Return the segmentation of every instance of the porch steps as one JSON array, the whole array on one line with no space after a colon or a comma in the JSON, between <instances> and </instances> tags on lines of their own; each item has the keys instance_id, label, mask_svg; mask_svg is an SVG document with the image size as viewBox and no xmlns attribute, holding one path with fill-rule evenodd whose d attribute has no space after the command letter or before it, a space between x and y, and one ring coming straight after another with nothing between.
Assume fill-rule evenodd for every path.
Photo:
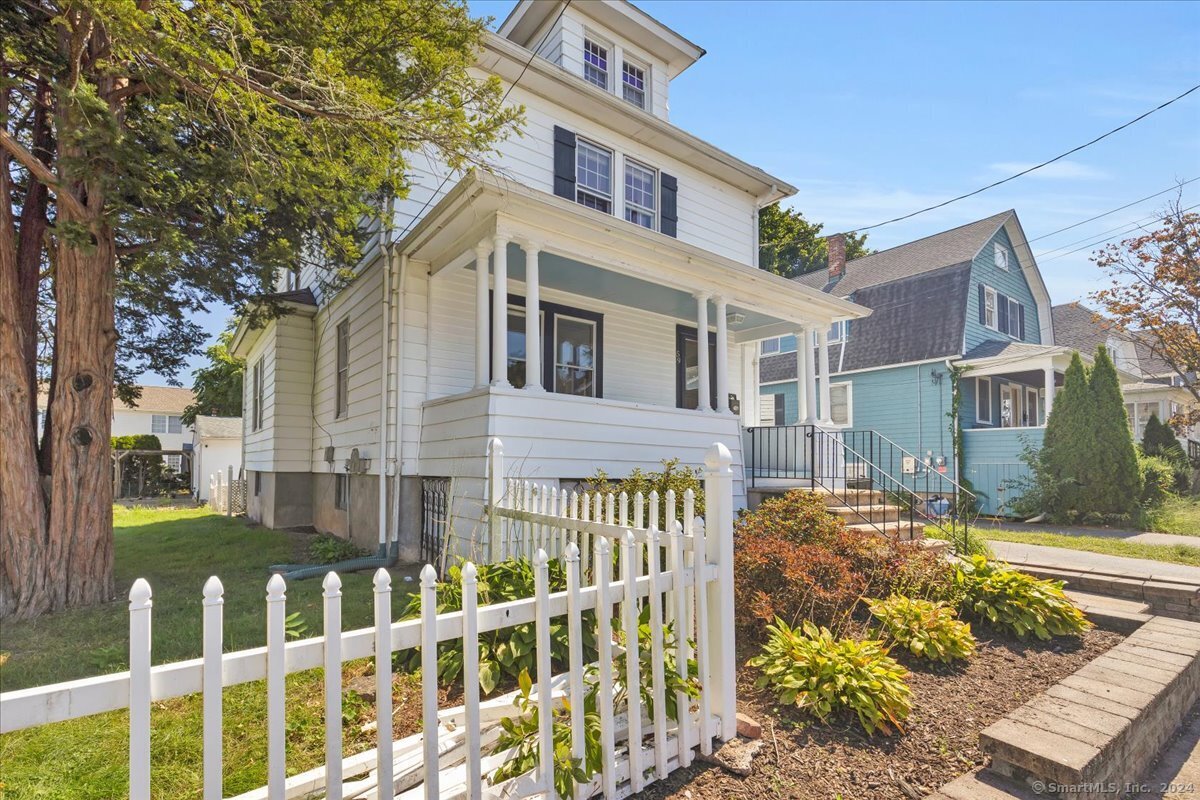
<instances>
[{"instance_id":1,"label":"porch steps","mask_svg":"<svg viewBox=\"0 0 1200 800\"><path fill-rule=\"evenodd\" d=\"M903 542L919 540L924 536L924 524L916 522L910 523L906 521L898 523L891 522L861 523L847 524L846 528L871 533L876 533Z\"/></svg>"},{"instance_id":2,"label":"porch steps","mask_svg":"<svg viewBox=\"0 0 1200 800\"><path fill-rule=\"evenodd\" d=\"M923 540L925 524L918 522L909 522L903 509L887 503L883 492L876 489L848 489L835 493L819 487L810 491L822 497L831 513L841 518L849 529L879 534L902 542Z\"/></svg>"}]
</instances>

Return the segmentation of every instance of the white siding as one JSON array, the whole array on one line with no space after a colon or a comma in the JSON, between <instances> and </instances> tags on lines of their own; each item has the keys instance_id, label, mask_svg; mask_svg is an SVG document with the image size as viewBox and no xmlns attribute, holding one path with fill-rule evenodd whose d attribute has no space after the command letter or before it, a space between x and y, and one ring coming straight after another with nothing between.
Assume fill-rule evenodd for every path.
<instances>
[{"instance_id":1,"label":"white siding","mask_svg":"<svg viewBox=\"0 0 1200 800\"><path fill-rule=\"evenodd\" d=\"M159 439L162 449L173 450L181 450L185 441L190 442L192 437L192 428L185 425L178 434L164 433L154 433L152 426L152 418L157 412L167 416L179 416L179 413L169 414L158 412L128 409L123 406L120 401L114 399L114 408L111 436L137 435L141 434L154 435Z\"/></svg>"},{"instance_id":2,"label":"white siding","mask_svg":"<svg viewBox=\"0 0 1200 800\"><path fill-rule=\"evenodd\" d=\"M312 369L313 347L312 319L304 316L292 315L269 322L248 353L242 412L246 470L274 472L310 471L311 467L310 443L312 436ZM262 428L253 431L253 370L261 357L263 364L262 384L263 388Z\"/></svg>"}]
</instances>

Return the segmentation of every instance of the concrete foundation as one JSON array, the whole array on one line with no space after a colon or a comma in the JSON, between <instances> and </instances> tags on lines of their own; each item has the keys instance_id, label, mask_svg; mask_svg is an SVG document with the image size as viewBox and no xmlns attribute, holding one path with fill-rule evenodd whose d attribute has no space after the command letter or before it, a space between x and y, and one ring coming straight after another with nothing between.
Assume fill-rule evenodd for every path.
<instances>
[{"instance_id":1,"label":"concrete foundation","mask_svg":"<svg viewBox=\"0 0 1200 800\"><path fill-rule=\"evenodd\" d=\"M312 475L308 473L290 472L260 472L248 471L247 476L247 514L249 518L269 528L276 529L312 525L312 511L311 494Z\"/></svg>"}]
</instances>

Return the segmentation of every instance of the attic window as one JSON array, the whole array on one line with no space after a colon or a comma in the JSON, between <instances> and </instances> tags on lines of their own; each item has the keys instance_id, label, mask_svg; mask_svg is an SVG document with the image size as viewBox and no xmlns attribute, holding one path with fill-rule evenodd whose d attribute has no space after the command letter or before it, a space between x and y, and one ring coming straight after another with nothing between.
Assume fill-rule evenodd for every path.
<instances>
[{"instance_id":1,"label":"attic window","mask_svg":"<svg viewBox=\"0 0 1200 800\"><path fill-rule=\"evenodd\" d=\"M622 87L623 99L644 110L646 102L645 79L645 69L627 61L623 63L622 78Z\"/></svg>"},{"instance_id":2,"label":"attic window","mask_svg":"<svg viewBox=\"0 0 1200 800\"><path fill-rule=\"evenodd\" d=\"M998 242L994 244L994 260L997 267L1001 269L1007 270L1009 267L1008 252L1004 245Z\"/></svg>"},{"instance_id":3,"label":"attic window","mask_svg":"<svg viewBox=\"0 0 1200 800\"><path fill-rule=\"evenodd\" d=\"M583 57L583 78L602 89L608 91L608 53L607 48L589 39L585 39Z\"/></svg>"}]
</instances>

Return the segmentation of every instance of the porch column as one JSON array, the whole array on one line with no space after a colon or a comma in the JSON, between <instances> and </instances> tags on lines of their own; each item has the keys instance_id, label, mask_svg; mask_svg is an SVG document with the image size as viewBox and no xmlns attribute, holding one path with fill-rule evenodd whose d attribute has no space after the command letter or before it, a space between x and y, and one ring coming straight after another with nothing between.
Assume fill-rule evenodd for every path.
<instances>
[{"instance_id":1,"label":"porch column","mask_svg":"<svg viewBox=\"0 0 1200 800\"><path fill-rule=\"evenodd\" d=\"M827 336L828 336L827 327L821 325L817 331L817 337L819 352L820 390L820 423L827 424L832 423L831 414L831 398L829 368L829 354Z\"/></svg>"},{"instance_id":2,"label":"porch column","mask_svg":"<svg viewBox=\"0 0 1200 800\"><path fill-rule=\"evenodd\" d=\"M475 248L476 290L476 323L475 384L478 389L488 386L489 358L488 335L488 304L490 244L482 240Z\"/></svg>"},{"instance_id":3,"label":"porch column","mask_svg":"<svg viewBox=\"0 0 1200 800\"><path fill-rule=\"evenodd\" d=\"M1045 382L1045 413L1048 420L1054 401L1056 389L1055 380L1055 371L1052 364L1044 368Z\"/></svg>"},{"instance_id":4,"label":"porch column","mask_svg":"<svg viewBox=\"0 0 1200 800\"><path fill-rule=\"evenodd\" d=\"M526 319L525 338L526 360L526 389L536 392L545 391L543 383L544 379L541 361L542 349L540 315L540 244L533 242L525 242L526 276Z\"/></svg>"},{"instance_id":5,"label":"porch column","mask_svg":"<svg viewBox=\"0 0 1200 800\"><path fill-rule=\"evenodd\" d=\"M508 236L498 233L494 239L493 262L494 279L492 317L492 374L491 385L499 387L510 387L507 377L507 253Z\"/></svg>"},{"instance_id":6,"label":"porch column","mask_svg":"<svg viewBox=\"0 0 1200 800\"><path fill-rule=\"evenodd\" d=\"M804 339L798 345L804 348L803 360L804 368L804 380L801 389L804 393L806 405L806 413L803 420L806 424L816 423L817 413L816 380L816 367L813 352L813 343L810 335L811 327L807 326L800 331Z\"/></svg>"},{"instance_id":7,"label":"porch column","mask_svg":"<svg viewBox=\"0 0 1200 800\"><path fill-rule=\"evenodd\" d=\"M716 318L716 410L721 413L729 413L728 357L727 304L725 299L719 296L714 299Z\"/></svg>"},{"instance_id":8,"label":"porch column","mask_svg":"<svg viewBox=\"0 0 1200 800\"><path fill-rule=\"evenodd\" d=\"M796 341L796 367L797 383L798 423L810 423L810 385L809 368L811 360L811 352L807 345L807 330L801 326L794 333Z\"/></svg>"},{"instance_id":9,"label":"porch column","mask_svg":"<svg viewBox=\"0 0 1200 800\"><path fill-rule=\"evenodd\" d=\"M697 301L697 350L698 384L698 410L705 411L712 410L709 404L711 392L709 369L708 324L708 307L709 295L705 293L698 293L694 295Z\"/></svg>"}]
</instances>

